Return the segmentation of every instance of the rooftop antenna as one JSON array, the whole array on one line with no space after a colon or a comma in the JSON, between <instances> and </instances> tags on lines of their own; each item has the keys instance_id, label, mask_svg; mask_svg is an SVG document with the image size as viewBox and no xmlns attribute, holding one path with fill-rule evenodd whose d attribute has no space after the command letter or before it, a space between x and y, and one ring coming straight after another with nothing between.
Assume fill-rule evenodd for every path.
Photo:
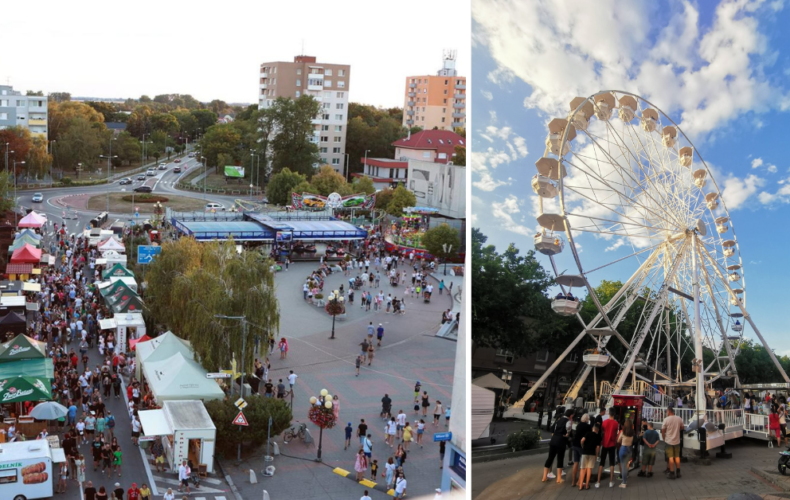
<instances>
[{"instance_id":1,"label":"rooftop antenna","mask_svg":"<svg viewBox=\"0 0 790 500\"><path fill-rule=\"evenodd\" d=\"M304 46L304 39L302 39L302 42L301 55L305 55Z\"/></svg>"}]
</instances>

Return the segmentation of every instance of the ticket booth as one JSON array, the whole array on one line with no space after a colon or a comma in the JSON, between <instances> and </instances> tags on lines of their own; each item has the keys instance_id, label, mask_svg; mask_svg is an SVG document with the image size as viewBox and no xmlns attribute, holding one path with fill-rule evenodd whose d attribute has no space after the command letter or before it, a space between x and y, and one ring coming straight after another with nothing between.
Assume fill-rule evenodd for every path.
<instances>
[{"instance_id":1,"label":"ticket booth","mask_svg":"<svg viewBox=\"0 0 790 500\"><path fill-rule=\"evenodd\" d=\"M630 418L633 423L635 432L639 433L642 423L642 409L645 397L646 396L640 395L613 394L613 406L615 418L622 427L626 419Z\"/></svg>"}]
</instances>

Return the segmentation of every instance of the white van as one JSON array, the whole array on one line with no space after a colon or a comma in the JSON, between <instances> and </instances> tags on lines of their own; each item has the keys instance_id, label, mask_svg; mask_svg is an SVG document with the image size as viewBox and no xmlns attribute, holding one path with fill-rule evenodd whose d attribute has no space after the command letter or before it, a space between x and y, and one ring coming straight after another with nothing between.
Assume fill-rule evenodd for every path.
<instances>
[{"instance_id":1,"label":"white van","mask_svg":"<svg viewBox=\"0 0 790 500\"><path fill-rule=\"evenodd\" d=\"M62 449L58 448L52 449L46 440L27 441L7 443L0 445L0 499L29 500L49 498L53 497L55 476L57 472L58 466L55 462L65 462L65 457Z\"/></svg>"},{"instance_id":2,"label":"white van","mask_svg":"<svg viewBox=\"0 0 790 500\"><path fill-rule=\"evenodd\" d=\"M222 211L226 209L225 208L222 204L214 202L208 202L205 207L205 211L210 212Z\"/></svg>"}]
</instances>

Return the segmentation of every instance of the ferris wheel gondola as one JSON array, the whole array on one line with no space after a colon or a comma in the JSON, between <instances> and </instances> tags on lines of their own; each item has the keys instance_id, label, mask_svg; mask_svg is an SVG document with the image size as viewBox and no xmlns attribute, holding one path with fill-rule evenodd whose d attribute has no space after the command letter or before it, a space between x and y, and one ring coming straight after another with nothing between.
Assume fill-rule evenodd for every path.
<instances>
[{"instance_id":1,"label":"ferris wheel gondola","mask_svg":"<svg viewBox=\"0 0 790 500\"><path fill-rule=\"evenodd\" d=\"M575 398L589 372L612 361L611 350L603 351L610 340L624 344L624 356L615 360L620 367L613 388L621 391L629 375L652 383L659 378L668 386L688 385L697 373L682 373L679 362L689 351L695 359L703 359L703 348L717 353L696 379L698 397L704 394L704 385L720 378L738 378L734 361L748 326L766 347L783 377L790 382L746 311L744 271L733 224L711 170L683 131L660 109L643 98L627 92L605 90L587 98L573 98L568 117L550 120L544 155L535 163L538 171L531 184L538 197L540 233L534 237L535 249L550 258L561 293L552 300L552 309L562 315L577 316L584 329L534 386L538 387L584 337L595 338L597 349L584 355L585 366L566 394L566 400ZM586 269L576 242L583 237L613 242L611 262L596 262L593 270ZM590 282L602 268L629 277L612 296L600 297ZM581 301L568 299L572 287L585 289L598 314L586 324L579 315ZM558 274L555 259L568 258L579 273ZM626 339L617 329L627 315L637 323ZM633 370L637 362L644 368L640 376ZM745 318L745 324L730 322L735 317ZM558 233L565 233L565 241L558 239ZM532 388L520 403L532 396Z\"/></svg>"}]
</instances>

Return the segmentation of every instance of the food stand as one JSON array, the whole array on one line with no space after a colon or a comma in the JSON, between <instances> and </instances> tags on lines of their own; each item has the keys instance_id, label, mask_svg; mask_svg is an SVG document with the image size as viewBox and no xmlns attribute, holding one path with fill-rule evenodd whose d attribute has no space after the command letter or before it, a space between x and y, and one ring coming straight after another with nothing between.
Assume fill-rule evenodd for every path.
<instances>
[{"instance_id":1,"label":"food stand","mask_svg":"<svg viewBox=\"0 0 790 500\"><path fill-rule=\"evenodd\" d=\"M170 469L176 469L184 459L191 460L194 467L209 473L213 472L213 462L216 434L216 428L202 402L197 400L185 400L183 401L165 401L162 409L142 411L138 413L142 426L143 436L142 440L160 439L165 451L165 456Z\"/></svg>"},{"instance_id":2,"label":"food stand","mask_svg":"<svg viewBox=\"0 0 790 500\"><path fill-rule=\"evenodd\" d=\"M116 351L120 353L127 353L127 344L129 339L135 339L141 337L146 334L146 328L142 312L129 312L122 314L117 314L112 318L103 319L99 321L99 326L101 330L115 330L116 346Z\"/></svg>"}]
</instances>

